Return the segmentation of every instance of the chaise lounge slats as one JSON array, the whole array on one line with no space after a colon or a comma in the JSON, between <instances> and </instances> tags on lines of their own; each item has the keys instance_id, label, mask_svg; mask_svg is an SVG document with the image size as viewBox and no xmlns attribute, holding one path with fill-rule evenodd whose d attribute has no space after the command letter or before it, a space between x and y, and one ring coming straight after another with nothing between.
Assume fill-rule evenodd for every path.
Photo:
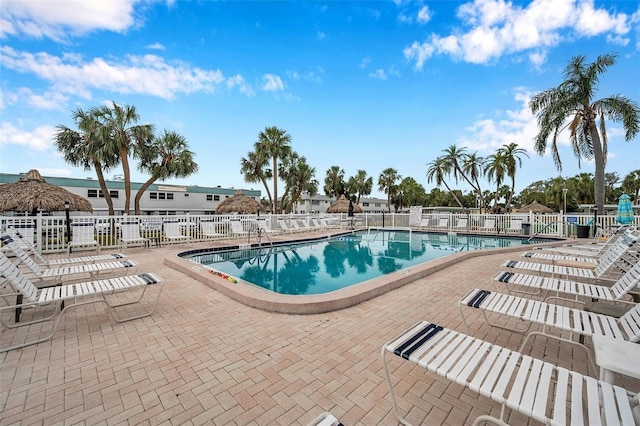
<instances>
[{"instance_id":1,"label":"chaise lounge slats","mask_svg":"<svg viewBox=\"0 0 640 426\"><path fill-rule=\"evenodd\" d=\"M428 322L422 321L413 326L389 343L383 345L381 354L394 412L403 425L408 423L399 412L385 354L395 354L397 359L407 360L503 405L500 419L483 414L475 421L486 420L503 425L504 408L509 408L545 424L600 424L602 419L606 419L607 424L635 424L632 412L632 402L624 389L549 363Z\"/></svg>"}]
</instances>

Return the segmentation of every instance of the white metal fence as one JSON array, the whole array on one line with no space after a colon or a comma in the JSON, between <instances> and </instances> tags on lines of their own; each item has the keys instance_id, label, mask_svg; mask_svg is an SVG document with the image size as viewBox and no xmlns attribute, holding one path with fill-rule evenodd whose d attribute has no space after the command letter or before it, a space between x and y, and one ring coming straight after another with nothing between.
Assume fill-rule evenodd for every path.
<instances>
[{"instance_id":1,"label":"white metal fence","mask_svg":"<svg viewBox=\"0 0 640 426\"><path fill-rule=\"evenodd\" d=\"M24 216L20 217L0 216L0 228L13 227L34 244L40 252L49 253L66 251L73 223L93 224L95 231L95 238L104 249L119 247L120 223L135 222L139 224L141 236L150 240L151 246L171 243L164 234L165 222L179 222L181 233L188 236L191 242L201 242L213 239L239 238L232 233L229 225L231 220L240 221L245 231L257 229L257 215L187 215L162 216L78 216L74 215L68 225L64 216ZM579 214L509 214L501 215L446 213L423 214L422 218L430 218L430 225L425 229L437 232L473 232L548 237L584 236L585 229L592 237L596 228L599 235L606 235L618 226L614 216L598 216ZM364 213L354 216L356 227L416 228L408 213ZM294 221L301 225L308 224L311 218L328 220L337 227L347 228L355 222L345 214L332 215L260 215L272 229L277 229L279 219L288 224ZM632 226L640 227L640 216L635 216ZM250 233L240 238L252 238Z\"/></svg>"}]
</instances>

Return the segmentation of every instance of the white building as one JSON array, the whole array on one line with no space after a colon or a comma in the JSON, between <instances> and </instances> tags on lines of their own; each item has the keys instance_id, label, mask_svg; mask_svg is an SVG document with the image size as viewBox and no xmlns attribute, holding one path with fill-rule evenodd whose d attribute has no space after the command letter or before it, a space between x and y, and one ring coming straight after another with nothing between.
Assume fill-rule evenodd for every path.
<instances>
[{"instance_id":1,"label":"white building","mask_svg":"<svg viewBox=\"0 0 640 426\"><path fill-rule=\"evenodd\" d=\"M300 199L295 205L293 213L304 214L314 213L316 214L325 213L328 207L332 205L337 200L333 197L319 194L311 196L307 193L303 193L300 198ZM367 213L378 213L387 212L387 199L361 197L360 202L360 207ZM393 212L394 207L390 206Z\"/></svg>"},{"instance_id":2,"label":"white building","mask_svg":"<svg viewBox=\"0 0 640 426\"><path fill-rule=\"evenodd\" d=\"M211 187L204 187L193 185L175 185L163 183L154 183L144 193L141 200L141 214L150 215L210 214L214 214L216 208L219 203L235 194L237 190L233 188ZM93 207L94 215L108 215L108 207L97 180L90 178L84 179L42 176L46 182L64 188L70 192L88 199ZM125 200L124 181L105 181L111 196L116 214L123 214ZM18 181L23 175L0 173L0 185ZM134 200L137 193L142 184L135 182L131 182L131 214L134 210ZM261 194L260 190L242 189L243 194L259 201Z\"/></svg>"}]
</instances>

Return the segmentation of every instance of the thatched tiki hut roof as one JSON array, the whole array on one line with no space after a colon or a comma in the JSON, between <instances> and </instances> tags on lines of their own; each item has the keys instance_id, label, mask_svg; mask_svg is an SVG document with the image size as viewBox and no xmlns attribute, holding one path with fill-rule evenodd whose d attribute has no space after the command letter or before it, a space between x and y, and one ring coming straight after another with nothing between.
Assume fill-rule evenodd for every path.
<instances>
[{"instance_id":1,"label":"thatched tiki hut roof","mask_svg":"<svg viewBox=\"0 0 640 426\"><path fill-rule=\"evenodd\" d=\"M260 208L259 202L252 198L244 195L242 191L238 190L233 196L222 201L216 208L216 214L238 212L236 213L250 214L257 213L259 206Z\"/></svg>"},{"instance_id":2,"label":"thatched tiki hut roof","mask_svg":"<svg viewBox=\"0 0 640 426\"><path fill-rule=\"evenodd\" d=\"M65 211L65 202L69 202L69 211L75 211L92 212L93 210L90 202L86 199L70 192L65 189L46 182L37 170L32 169L17 181L9 184L0 185L0 211L13 211L35 213L39 210L50 212L51 211Z\"/></svg>"},{"instance_id":3,"label":"thatched tiki hut roof","mask_svg":"<svg viewBox=\"0 0 640 426\"><path fill-rule=\"evenodd\" d=\"M544 213L553 213L554 211L550 208L537 202L538 201L535 201L527 205L523 206L518 209L519 212L523 212Z\"/></svg>"},{"instance_id":4,"label":"thatched tiki hut roof","mask_svg":"<svg viewBox=\"0 0 640 426\"><path fill-rule=\"evenodd\" d=\"M342 194L339 199L326 210L327 213L348 213L349 209L349 200ZM362 213L363 211L361 207L357 204L353 202L353 213Z\"/></svg>"}]
</instances>

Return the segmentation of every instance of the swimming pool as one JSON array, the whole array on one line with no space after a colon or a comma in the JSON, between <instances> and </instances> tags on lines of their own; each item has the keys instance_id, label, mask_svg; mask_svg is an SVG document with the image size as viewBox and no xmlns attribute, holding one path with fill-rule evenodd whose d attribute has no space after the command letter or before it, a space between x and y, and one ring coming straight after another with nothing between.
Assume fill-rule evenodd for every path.
<instances>
[{"instance_id":1,"label":"swimming pool","mask_svg":"<svg viewBox=\"0 0 640 426\"><path fill-rule=\"evenodd\" d=\"M182 257L211 269L279 294L296 295L308 295L328 293L455 253L491 248L519 246L543 241L537 240L529 242L523 238L451 234L411 233L404 231L361 231L351 234L314 240L256 247L241 247L236 250L196 252L182 253Z\"/></svg>"}]
</instances>

